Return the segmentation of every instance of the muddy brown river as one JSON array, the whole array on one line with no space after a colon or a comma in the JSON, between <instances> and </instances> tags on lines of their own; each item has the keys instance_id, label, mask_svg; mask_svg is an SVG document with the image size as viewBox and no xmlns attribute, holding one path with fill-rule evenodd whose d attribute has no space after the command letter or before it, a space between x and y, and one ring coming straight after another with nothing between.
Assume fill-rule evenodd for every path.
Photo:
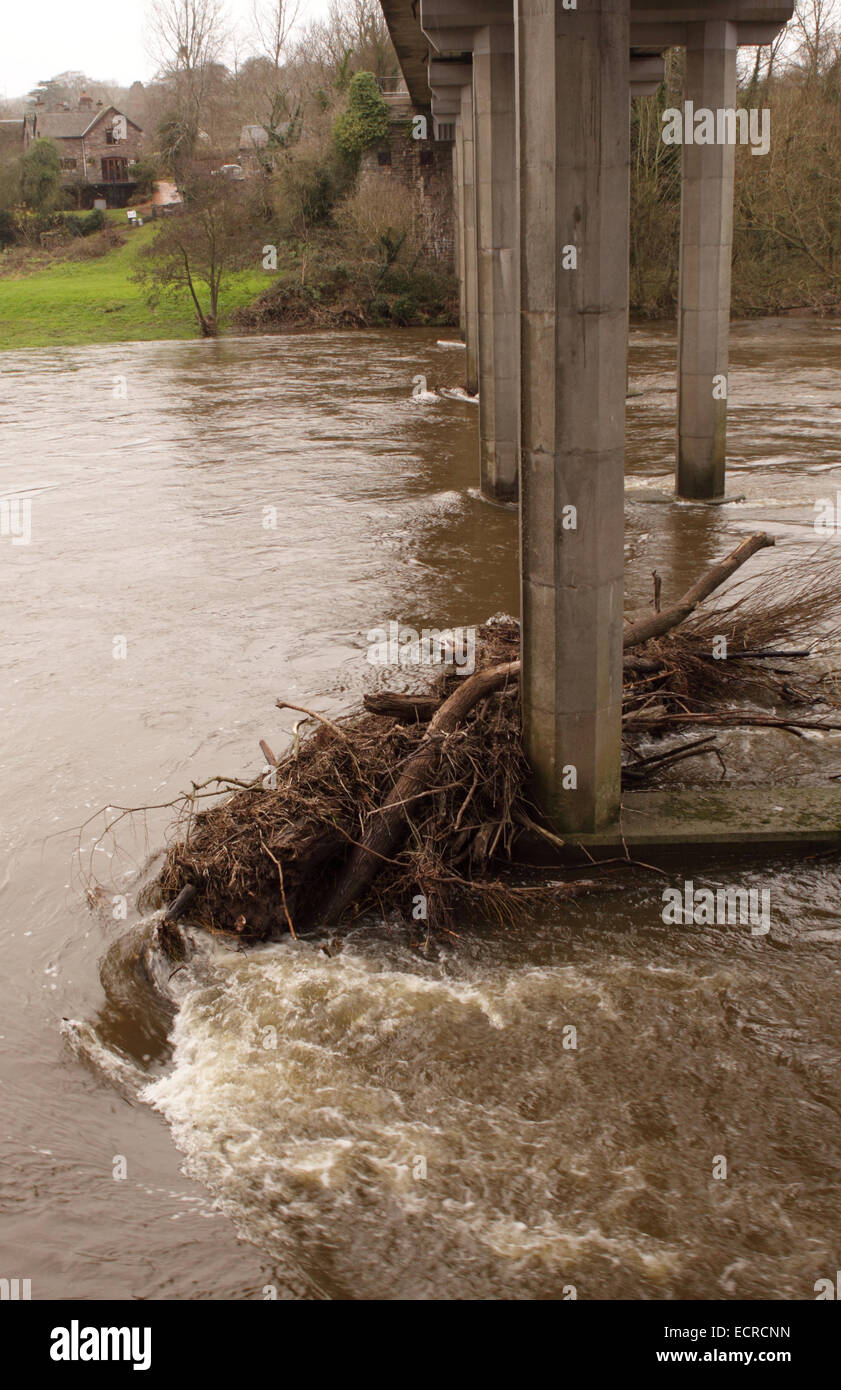
<instances>
[{"instance_id":1,"label":"muddy brown river","mask_svg":"<svg viewBox=\"0 0 841 1390\"><path fill-rule=\"evenodd\" d=\"M0 1203L3 1277L30 1278L33 1299L413 1298L806 1299L838 1267L841 1075L841 876L836 855L675 868L674 879L771 889L771 933L757 938L741 927L664 926L661 881L641 873L623 894L588 898L504 930L466 921L424 955L396 923L362 922L329 958L312 940L238 952L216 945L172 983L177 1014L138 987L125 959L152 921L136 903L170 819L163 808L99 841L101 806L163 805L193 780L260 771L260 738L283 750L296 715L274 708L278 697L336 715L358 700L371 679L365 633L389 620L441 628L518 610L516 516L477 497L477 406L436 393L460 382L463 353L421 330L40 350L0 356L0 495L31 498L31 542L0 536L2 602ZM778 545L752 562L757 576L816 545L814 501L841 493L841 327L813 322L771 321L732 327L728 492L743 499L715 508L657 504L651 492L672 488L675 335L668 325L632 331L628 440L628 604L647 601L655 567L672 597L750 530L773 530ZM768 730L729 737L728 768L760 785L841 771L841 735L805 740ZM427 376L428 398L412 398L416 375Z\"/></svg>"}]
</instances>

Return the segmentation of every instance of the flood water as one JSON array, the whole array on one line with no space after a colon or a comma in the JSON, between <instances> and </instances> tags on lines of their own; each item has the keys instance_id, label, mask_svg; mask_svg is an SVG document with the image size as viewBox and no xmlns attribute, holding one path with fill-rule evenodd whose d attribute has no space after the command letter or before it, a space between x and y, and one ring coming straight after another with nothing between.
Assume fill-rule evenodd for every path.
<instances>
[{"instance_id":1,"label":"flood water","mask_svg":"<svg viewBox=\"0 0 841 1390\"><path fill-rule=\"evenodd\" d=\"M304 941L239 953L219 948L174 983L181 1006L174 1021L135 985L125 945L149 929L135 898L170 818L164 809L98 845L98 808L166 803L191 781L260 771L260 738L282 751L297 715L274 708L278 697L336 715L357 701L370 681L365 632L393 618L420 627L468 624L518 609L516 516L476 497L476 405L449 398L413 400L412 378L424 373L430 389L460 383L463 354L421 331L49 349L0 356L0 493L32 498L30 545L0 537L3 624L0 1034L2 1276L32 1279L32 1298L507 1298L804 1299L838 1267L841 1151L841 944L808 934L839 927L839 858L796 856L696 872L698 882L771 887L772 933L756 939L743 927L664 927L661 878L641 873L625 894L592 897L506 930L467 922L424 955L398 928L359 924L335 957ZM728 489L745 500L710 509L651 503L649 490L672 488L675 335L668 326L633 330L628 418L628 605L647 601L655 567L672 597L750 530L772 529L778 545L751 562L758 575L815 545L814 500L841 492L841 327L776 320L732 328ZM731 736L732 766L762 784L841 769L841 742L772 732Z\"/></svg>"}]
</instances>

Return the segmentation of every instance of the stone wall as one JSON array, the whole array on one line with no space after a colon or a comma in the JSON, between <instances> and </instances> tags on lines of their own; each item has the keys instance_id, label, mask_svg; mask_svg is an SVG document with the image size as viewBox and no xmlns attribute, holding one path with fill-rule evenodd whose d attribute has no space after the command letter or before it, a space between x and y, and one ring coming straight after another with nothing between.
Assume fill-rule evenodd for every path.
<instances>
[{"instance_id":1,"label":"stone wall","mask_svg":"<svg viewBox=\"0 0 841 1390\"><path fill-rule=\"evenodd\" d=\"M389 142L374 147L363 156L360 177L375 192L377 181L384 179L394 179L417 194L424 227L424 252L438 264L452 272L455 256L452 140L432 139L433 123L427 112L426 116L429 139L414 139L412 133L413 112L391 117Z\"/></svg>"}]
</instances>

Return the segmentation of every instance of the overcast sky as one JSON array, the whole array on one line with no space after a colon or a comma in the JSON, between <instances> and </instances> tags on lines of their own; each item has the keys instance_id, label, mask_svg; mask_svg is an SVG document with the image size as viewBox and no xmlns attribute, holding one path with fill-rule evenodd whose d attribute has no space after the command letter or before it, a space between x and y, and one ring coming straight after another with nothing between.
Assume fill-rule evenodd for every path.
<instances>
[{"instance_id":1,"label":"overcast sky","mask_svg":"<svg viewBox=\"0 0 841 1390\"><path fill-rule=\"evenodd\" d=\"M4 0L0 44L0 97L10 98L26 94L36 83L68 70L79 70L96 79L128 85L135 80L148 81L154 74L154 64L148 54L145 36L147 0L37 0L33 3ZM227 0L227 12L243 33L247 31L251 0ZM301 0L299 24L321 15L327 7L327 0Z\"/></svg>"}]
</instances>

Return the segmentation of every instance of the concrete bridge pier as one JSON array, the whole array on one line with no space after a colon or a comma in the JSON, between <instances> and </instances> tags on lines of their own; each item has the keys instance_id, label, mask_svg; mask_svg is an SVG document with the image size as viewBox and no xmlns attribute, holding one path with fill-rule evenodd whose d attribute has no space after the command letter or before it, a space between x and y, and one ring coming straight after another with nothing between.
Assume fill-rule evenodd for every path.
<instances>
[{"instance_id":1,"label":"concrete bridge pier","mask_svg":"<svg viewBox=\"0 0 841 1390\"><path fill-rule=\"evenodd\" d=\"M462 153L462 188L460 195L463 217L460 233L464 248L464 307L466 356L465 373L465 389L474 396L479 389L478 296L475 177L475 150L472 84L468 82L460 87L460 113L458 119Z\"/></svg>"},{"instance_id":2,"label":"concrete bridge pier","mask_svg":"<svg viewBox=\"0 0 841 1390\"><path fill-rule=\"evenodd\" d=\"M521 275L521 530L523 665L521 682L526 749L536 776L536 798L560 832L594 832L617 821L620 797L623 589L623 483L628 273L629 164L629 0L596 0L569 11L553 0L517 0L518 104Z\"/></svg>"},{"instance_id":3,"label":"concrete bridge pier","mask_svg":"<svg viewBox=\"0 0 841 1390\"><path fill-rule=\"evenodd\" d=\"M519 494L519 388L518 255L517 190L515 180L516 116L514 29L510 21L476 30L473 45L473 81L476 172L479 373L480 485L484 495L494 501L515 502Z\"/></svg>"},{"instance_id":4,"label":"concrete bridge pier","mask_svg":"<svg viewBox=\"0 0 841 1390\"><path fill-rule=\"evenodd\" d=\"M454 182L456 229L456 265L459 283L459 323L466 347L465 389L473 395L479 390L478 281L476 232L476 154L471 60L454 61L429 58L427 70L434 119L441 117L454 122Z\"/></svg>"},{"instance_id":5,"label":"concrete bridge pier","mask_svg":"<svg viewBox=\"0 0 841 1390\"><path fill-rule=\"evenodd\" d=\"M725 478L728 352L735 156L735 144L687 144L688 123L684 117L679 290L677 459L676 494L685 499L714 500L724 496ZM695 111L733 110L736 104L736 65L739 36L737 24L717 20L687 25L684 103L692 102Z\"/></svg>"},{"instance_id":6,"label":"concrete bridge pier","mask_svg":"<svg viewBox=\"0 0 841 1390\"><path fill-rule=\"evenodd\" d=\"M464 196L462 171L463 153L463 145L460 118L455 121L455 136L453 146L454 237L454 258L459 290L459 332L464 340L466 331L465 296L464 243L463 226L464 213L463 202Z\"/></svg>"}]
</instances>

